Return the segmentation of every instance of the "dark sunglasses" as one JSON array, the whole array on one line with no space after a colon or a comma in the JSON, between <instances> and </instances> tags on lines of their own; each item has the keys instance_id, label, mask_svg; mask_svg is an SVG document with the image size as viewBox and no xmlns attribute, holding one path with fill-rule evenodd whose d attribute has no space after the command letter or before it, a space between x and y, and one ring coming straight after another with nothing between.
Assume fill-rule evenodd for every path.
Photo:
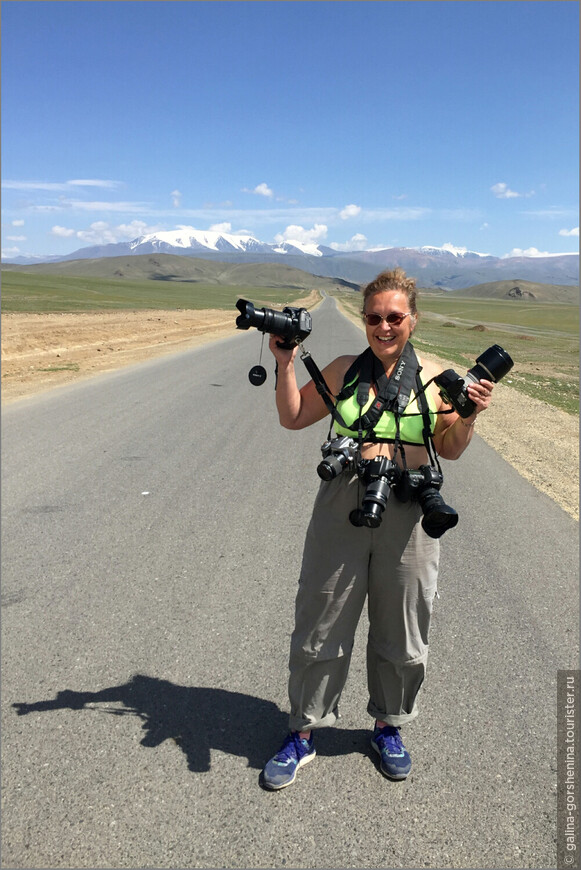
<instances>
[{"instance_id":1,"label":"dark sunglasses","mask_svg":"<svg viewBox=\"0 0 581 870\"><path fill-rule=\"evenodd\" d=\"M391 326L400 326L404 319L412 313L410 312L403 314L393 312L386 316L385 317L379 314L374 313L368 314L363 314L363 318L369 326L377 326L384 320Z\"/></svg>"}]
</instances>

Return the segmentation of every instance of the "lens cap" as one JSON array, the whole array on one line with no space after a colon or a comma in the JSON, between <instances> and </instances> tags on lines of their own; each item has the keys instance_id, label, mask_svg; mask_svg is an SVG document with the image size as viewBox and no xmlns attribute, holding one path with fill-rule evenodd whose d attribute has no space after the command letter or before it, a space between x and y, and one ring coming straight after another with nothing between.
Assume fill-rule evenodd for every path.
<instances>
[{"instance_id":1,"label":"lens cap","mask_svg":"<svg viewBox=\"0 0 581 870\"><path fill-rule=\"evenodd\" d=\"M248 377L252 385L258 386L262 385L265 381L267 377L267 373L264 367L260 365L255 365L249 372Z\"/></svg>"}]
</instances>

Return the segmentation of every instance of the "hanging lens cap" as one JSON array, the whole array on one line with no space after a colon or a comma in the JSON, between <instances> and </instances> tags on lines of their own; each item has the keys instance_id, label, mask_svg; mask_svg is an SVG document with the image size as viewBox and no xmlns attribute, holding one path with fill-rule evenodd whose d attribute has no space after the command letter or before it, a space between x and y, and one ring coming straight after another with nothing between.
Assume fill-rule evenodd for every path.
<instances>
[{"instance_id":1,"label":"hanging lens cap","mask_svg":"<svg viewBox=\"0 0 581 870\"><path fill-rule=\"evenodd\" d=\"M248 376L250 381L252 385L258 386L262 385L265 381L267 377L267 373L264 367L260 365L255 365L249 372Z\"/></svg>"}]
</instances>

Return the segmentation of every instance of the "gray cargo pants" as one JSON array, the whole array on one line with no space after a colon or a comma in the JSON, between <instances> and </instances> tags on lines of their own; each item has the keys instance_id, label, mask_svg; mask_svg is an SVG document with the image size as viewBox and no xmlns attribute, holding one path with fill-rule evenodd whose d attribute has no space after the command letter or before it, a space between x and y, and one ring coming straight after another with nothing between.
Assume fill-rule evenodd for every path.
<instances>
[{"instance_id":1,"label":"gray cargo pants","mask_svg":"<svg viewBox=\"0 0 581 870\"><path fill-rule=\"evenodd\" d=\"M367 596L370 627L367 648L367 666L370 716L400 727L417 716L416 696L424 679L428 653L428 634L437 581L440 542L428 537L420 526L422 511L416 502L402 504L391 493L379 528L354 527L349 520L349 512L359 506L364 489L355 476L346 473L320 486L306 538L296 603L295 628L291 638L289 692L291 730L307 730L332 725L336 719L339 700L347 678L357 625Z\"/></svg>"}]
</instances>

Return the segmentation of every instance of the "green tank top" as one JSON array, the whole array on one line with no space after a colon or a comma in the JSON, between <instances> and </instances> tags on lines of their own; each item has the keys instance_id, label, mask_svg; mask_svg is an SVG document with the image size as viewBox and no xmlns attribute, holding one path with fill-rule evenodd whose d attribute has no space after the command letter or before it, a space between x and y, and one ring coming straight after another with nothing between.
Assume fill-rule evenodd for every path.
<instances>
[{"instance_id":1,"label":"green tank top","mask_svg":"<svg viewBox=\"0 0 581 870\"><path fill-rule=\"evenodd\" d=\"M400 418L400 439L404 444L423 445L423 419L414 391L412 391L405 413ZM344 421L348 425L354 425L360 416L368 410L375 399L374 395L370 390L370 397L362 410L357 403L356 392L349 398L338 401L336 407ZM384 411L374 428L375 435L379 439L391 441L395 439L396 432L395 415L389 411ZM437 417L436 412L437 408L435 400L432 394L426 389L425 394L427 399L431 425L430 430L433 435ZM336 434L356 437L356 431L347 429L341 426L335 421ZM364 440L366 431L364 430ZM350 383L354 383L356 379Z\"/></svg>"}]
</instances>

